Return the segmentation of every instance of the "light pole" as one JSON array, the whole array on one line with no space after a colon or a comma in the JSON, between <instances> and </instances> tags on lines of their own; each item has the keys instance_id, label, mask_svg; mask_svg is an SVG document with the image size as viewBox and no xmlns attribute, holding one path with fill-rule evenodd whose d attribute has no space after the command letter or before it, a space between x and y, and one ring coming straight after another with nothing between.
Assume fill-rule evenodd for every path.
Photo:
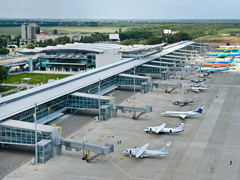
<instances>
[{"instance_id":1,"label":"light pole","mask_svg":"<svg viewBox=\"0 0 240 180\"><path fill-rule=\"evenodd\" d=\"M101 80L99 78L99 87L98 85L99 93L99 121L101 116L100 105L101 105L100 102L101 98L100 100L100 82Z\"/></svg>"},{"instance_id":2,"label":"light pole","mask_svg":"<svg viewBox=\"0 0 240 180\"><path fill-rule=\"evenodd\" d=\"M200 41L200 56L202 56L201 53L202 53L201 48L201 38Z\"/></svg>"},{"instance_id":3,"label":"light pole","mask_svg":"<svg viewBox=\"0 0 240 180\"><path fill-rule=\"evenodd\" d=\"M37 114L36 116L37 109L37 105L35 102L35 112L34 116L35 128L35 158L36 166L38 163L38 155L37 140Z\"/></svg>"},{"instance_id":4,"label":"light pole","mask_svg":"<svg viewBox=\"0 0 240 180\"><path fill-rule=\"evenodd\" d=\"M134 66L134 106L135 104L135 76L136 66Z\"/></svg>"}]
</instances>

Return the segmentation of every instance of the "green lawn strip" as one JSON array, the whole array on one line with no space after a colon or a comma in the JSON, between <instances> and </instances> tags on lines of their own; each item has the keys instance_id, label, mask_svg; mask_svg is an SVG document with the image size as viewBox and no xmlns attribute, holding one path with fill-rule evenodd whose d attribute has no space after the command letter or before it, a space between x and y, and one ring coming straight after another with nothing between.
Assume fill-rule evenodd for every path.
<instances>
[{"instance_id":1,"label":"green lawn strip","mask_svg":"<svg viewBox=\"0 0 240 180\"><path fill-rule=\"evenodd\" d=\"M217 32L220 34L240 34L240 28L228 28L220 30Z\"/></svg>"},{"instance_id":2,"label":"green lawn strip","mask_svg":"<svg viewBox=\"0 0 240 180\"><path fill-rule=\"evenodd\" d=\"M32 80L32 84L34 85L43 83L43 84L47 83L49 79L54 79L56 80L57 78L60 79L71 76L72 75L66 74L51 74L35 73L24 73L20 74L14 75L9 75L7 78L6 83L11 84L18 84L22 82L22 78L31 78Z\"/></svg>"},{"instance_id":3,"label":"green lawn strip","mask_svg":"<svg viewBox=\"0 0 240 180\"><path fill-rule=\"evenodd\" d=\"M117 31L121 28L122 30L123 31L127 29L127 27L70 27L56 26L44 26L40 29L44 32L52 33L53 30L57 28L58 34L63 33L92 33L96 32L103 33L114 33L117 29ZM0 27L0 35L4 34L5 35L21 35L21 27Z\"/></svg>"},{"instance_id":4,"label":"green lawn strip","mask_svg":"<svg viewBox=\"0 0 240 180\"><path fill-rule=\"evenodd\" d=\"M12 89L18 88L14 86L1 86L0 84L0 93L8 91Z\"/></svg>"},{"instance_id":5,"label":"green lawn strip","mask_svg":"<svg viewBox=\"0 0 240 180\"><path fill-rule=\"evenodd\" d=\"M17 92L12 92L2 95L2 97L8 96L16 93Z\"/></svg>"},{"instance_id":6,"label":"green lawn strip","mask_svg":"<svg viewBox=\"0 0 240 180\"><path fill-rule=\"evenodd\" d=\"M41 27L41 30L45 32L51 33L54 29L57 29L58 33L92 33L96 32L103 33L113 33L117 30L118 32L119 28L122 28L123 31L126 30L126 27L61 27L55 26L57 27Z\"/></svg>"}]
</instances>

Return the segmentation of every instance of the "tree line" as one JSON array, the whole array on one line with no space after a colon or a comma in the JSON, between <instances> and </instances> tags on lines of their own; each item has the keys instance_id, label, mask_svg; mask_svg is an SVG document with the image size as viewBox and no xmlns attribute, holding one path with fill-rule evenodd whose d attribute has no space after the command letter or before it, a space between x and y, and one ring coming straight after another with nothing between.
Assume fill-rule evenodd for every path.
<instances>
[{"instance_id":1,"label":"tree line","mask_svg":"<svg viewBox=\"0 0 240 180\"><path fill-rule=\"evenodd\" d=\"M59 45L64 45L68 43L72 43L76 42L83 43L90 43L106 41L108 40L109 35L105 33L101 33L95 32L97 33L94 33L90 36L82 36L80 40L73 40L71 41L69 37L66 36L60 37L54 40L50 39L42 41L41 39L40 41L35 43L33 42L29 42L26 47L29 49L34 49L36 47L40 47L55 46L61 44Z\"/></svg>"},{"instance_id":2,"label":"tree line","mask_svg":"<svg viewBox=\"0 0 240 180\"><path fill-rule=\"evenodd\" d=\"M0 55L5 55L9 53L9 50L6 48L8 41L6 38L0 38Z\"/></svg>"}]
</instances>

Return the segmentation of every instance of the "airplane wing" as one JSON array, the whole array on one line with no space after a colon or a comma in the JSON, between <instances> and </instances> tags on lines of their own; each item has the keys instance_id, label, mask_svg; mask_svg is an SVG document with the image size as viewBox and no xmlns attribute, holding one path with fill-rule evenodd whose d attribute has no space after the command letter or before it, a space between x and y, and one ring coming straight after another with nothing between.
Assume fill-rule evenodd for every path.
<instances>
[{"instance_id":1,"label":"airplane wing","mask_svg":"<svg viewBox=\"0 0 240 180\"><path fill-rule=\"evenodd\" d=\"M166 125L166 123L163 124L157 128L156 133L159 133Z\"/></svg>"},{"instance_id":2,"label":"airplane wing","mask_svg":"<svg viewBox=\"0 0 240 180\"><path fill-rule=\"evenodd\" d=\"M199 93L199 89L201 88L197 87L190 87L190 90L195 91L193 92Z\"/></svg>"},{"instance_id":3,"label":"airplane wing","mask_svg":"<svg viewBox=\"0 0 240 180\"><path fill-rule=\"evenodd\" d=\"M199 93L199 89L193 89L194 92Z\"/></svg>"},{"instance_id":4,"label":"airplane wing","mask_svg":"<svg viewBox=\"0 0 240 180\"><path fill-rule=\"evenodd\" d=\"M180 115L181 118L184 119L188 116L187 114L184 114Z\"/></svg>"},{"instance_id":5,"label":"airplane wing","mask_svg":"<svg viewBox=\"0 0 240 180\"><path fill-rule=\"evenodd\" d=\"M141 156L147 148L149 145L149 143L146 144L140 148L135 157L137 158Z\"/></svg>"},{"instance_id":6,"label":"airplane wing","mask_svg":"<svg viewBox=\"0 0 240 180\"><path fill-rule=\"evenodd\" d=\"M183 102L180 103L181 106L185 106L187 104Z\"/></svg>"}]
</instances>

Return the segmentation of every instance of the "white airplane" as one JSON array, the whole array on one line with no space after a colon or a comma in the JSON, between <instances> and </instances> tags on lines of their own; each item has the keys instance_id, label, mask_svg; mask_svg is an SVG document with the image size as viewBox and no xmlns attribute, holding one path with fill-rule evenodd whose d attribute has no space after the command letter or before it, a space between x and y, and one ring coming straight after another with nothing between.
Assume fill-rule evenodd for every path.
<instances>
[{"instance_id":1,"label":"white airplane","mask_svg":"<svg viewBox=\"0 0 240 180\"><path fill-rule=\"evenodd\" d=\"M209 85L205 86L201 86L197 87L190 86L186 88L187 90L192 91L198 93L202 90L207 90L209 86Z\"/></svg>"},{"instance_id":2,"label":"white airplane","mask_svg":"<svg viewBox=\"0 0 240 180\"><path fill-rule=\"evenodd\" d=\"M210 75L209 74L209 73L205 74L198 74L195 76L202 78L203 78Z\"/></svg>"},{"instance_id":3,"label":"white airplane","mask_svg":"<svg viewBox=\"0 0 240 180\"><path fill-rule=\"evenodd\" d=\"M149 133L150 132L159 134L168 133L178 133L184 131L183 128L185 124L184 120L180 125L175 128L165 128L166 124L166 123L163 124L159 126L153 127L148 127L145 129L143 130L147 133Z\"/></svg>"},{"instance_id":4,"label":"white airplane","mask_svg":"<svg viewBox=\"0 0 240 180\"><path fill-rule=\"evenodd\" d=\"M192 100L188 101L190 100L180 100L172 101L172 104L177 105L184 106L190 103L194 103L194 99Z\"/></svg>"},{"instance_id":5,"label":"white airplane","mask_svg":"<svg viewBox=\"0 0 240 180\"><path fill-rule=\"evenodd\" d=\"M203 110L205 107L206 106L204 106L200 108L196 111L193 111L191 110L187 112L177 111L166 111L165 113L161 113L162 116L170 116L179 117L183 119L187 118L185 117L197 116L201 115Z\"/></svg>"},{"instance_id":6,"label":"white airplane","mask_svg":"<svg viewBox=\"0 0 240 180\"><path fill-rule=\"evenodd\" d=\"M171 142L168 142L162 149L158 150L159 149L153 150L147 150L147 149L149 145L149 143L148 143L143 146L139 148L132 148L124 150L123 153L125 156L129 156L130 157L135 156L136 158L151 157L159 157L164 156L168 154L169 154L169 150L170 148Z\"/></svg>"},{"instance_id":7,"label":"white airplane","mask_svg":"<svg viewBox=\"0 0 240 180\"><path fill-rule=\"evenodd\" d=\"M203 87L204 86L204 82L199 83L191 84L192 87Z\"/></svg>"},{"instance_id":8,"label":"white airplane","mask_svg":"<svg viewBox=\"0 0 240 180\"><path fill-rule=\"evenodd\" d=\"M206 79L198 79L194 80L191 80L191 82L200 83L206 81Z\"/></svg>"},{"instance_id":9,"label":"white airplane","mask_svg":"<svg viewBox=\"0 0 240 180\"><path fill-rule=\"evenodd\" d=\"M228 63L228 66L223 68L221 67L215 66L217 67L211 68L213 67L204 67L197 69L198 71L202 72L206 71L204 72L211 73L219 71L222 71L229 70L230 66Z\"/></svg>"}]
</instances>

